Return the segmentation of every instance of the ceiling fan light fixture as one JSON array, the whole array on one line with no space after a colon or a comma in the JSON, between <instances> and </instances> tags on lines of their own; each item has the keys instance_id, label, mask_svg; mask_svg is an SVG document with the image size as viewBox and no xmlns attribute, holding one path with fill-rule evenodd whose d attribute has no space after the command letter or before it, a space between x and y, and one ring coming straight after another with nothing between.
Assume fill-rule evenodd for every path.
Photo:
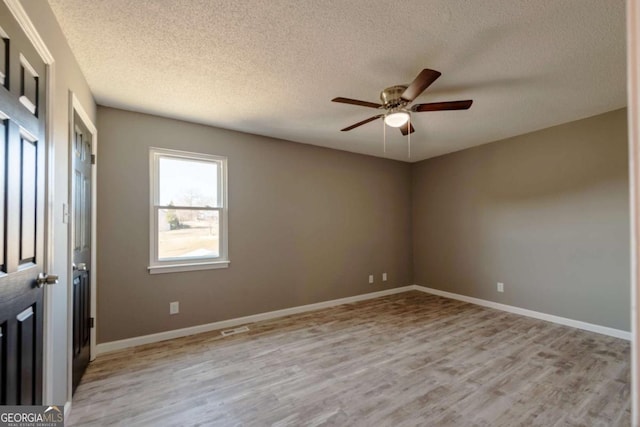
<instances>
[{"instance_id":1,"label":"ceiling fan light fixture","mask_svg":"<svg viewBox=\"0 0 640 427\"><path fill-rule=\"evenodd\" d=\"M391 127L397 128L403 126L408 122L409 118L409 113L404 111L395 111L397 112L392 112L386 115L384 119L385 124Z\"/></svg>"}]
</instances>

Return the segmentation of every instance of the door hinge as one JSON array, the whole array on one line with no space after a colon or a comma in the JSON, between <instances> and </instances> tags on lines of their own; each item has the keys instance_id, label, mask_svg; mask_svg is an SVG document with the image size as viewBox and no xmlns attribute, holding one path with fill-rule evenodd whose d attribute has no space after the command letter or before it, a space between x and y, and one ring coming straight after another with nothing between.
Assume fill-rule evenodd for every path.
<instances>
[{"instance_id":1,"label":"door hinge","mask_svg":"<svg viewBox=\"0 0 640 427\"><path fill-rule=\"evenodd\" d=\"M94 165L96 164L96 156L95 154L91 154L91 164Z\"/></svg>"},{"instance_id":2,"label":"door hinge","mask_svg":"<svg viewBox=\"0 0 640 427\"><path fill-rule=\"evenodd\" d=\"M94 328L95 326L95 320L92 316L89 320L89 326L90 328Z\"/></svg>"}]
</instances>

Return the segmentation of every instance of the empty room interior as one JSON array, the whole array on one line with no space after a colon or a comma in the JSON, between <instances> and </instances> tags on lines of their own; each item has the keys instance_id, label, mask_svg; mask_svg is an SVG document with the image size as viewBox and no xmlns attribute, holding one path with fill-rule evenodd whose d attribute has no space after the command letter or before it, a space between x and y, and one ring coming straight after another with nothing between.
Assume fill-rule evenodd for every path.
<instances>
[{"instance_id":1,"label":"empty room interior","mask_svg":"<svg viewBox=\"0 0 640 427\"><path fill-rule=\"evenodd\" d=\"M1 150L0 257L0 405L56 405L70 426L128 425L305 426L626 426L635 425L634 328L633 170L630 166L631 93L628 76L628 16L637 6L634 0L449 1L65 0L1 0L0 5L0 92Z\"/></svg>"}]
</instances>

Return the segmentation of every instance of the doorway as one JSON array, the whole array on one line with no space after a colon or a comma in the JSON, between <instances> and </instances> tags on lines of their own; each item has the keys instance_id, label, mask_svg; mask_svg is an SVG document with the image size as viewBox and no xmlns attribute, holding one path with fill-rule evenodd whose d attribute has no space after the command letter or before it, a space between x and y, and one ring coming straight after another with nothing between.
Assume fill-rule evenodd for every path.
<instances>
[{"instance_id":1,"label":"doorway","mask_svg":"<svg viewBox=\"0 0 640 427\"><path fill-rule=\"evenodd\" d=\"M69 241L71 266L70 304L71 348L71 392L75 392L90 361L95 358L96 264L95 260L96 174L96 146L97 130L75 96L71 93L69 102L71 107L70 112L70 183L69 187L70 213Z\"/></svg>"}]
</instances>

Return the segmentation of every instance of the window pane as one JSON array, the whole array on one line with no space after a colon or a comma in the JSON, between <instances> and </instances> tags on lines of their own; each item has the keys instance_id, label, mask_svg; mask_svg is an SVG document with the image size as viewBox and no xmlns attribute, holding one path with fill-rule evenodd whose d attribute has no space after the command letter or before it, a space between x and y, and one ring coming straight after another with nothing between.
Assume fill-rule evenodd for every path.
<instances>
[{"instance_id":1,"label":"window pane","mask_svg":"<svg viewBox=\"0 0 640 427\"><path fill-rule=\"evenodd\" d=\"M163 260L175 258L195 258L199 257L210 258L219 256L219 232L220 228L219 217L220 212L215 210L191 210L169 209L158 209L158 259Z\"/></svg>"},{"instance_id":2,"label":"window pane","mask_svg":"<svg viewBox=\"0 0 640 427\"><path fill-rule=\"evenodd\" d=\"M218 163L212 162L174 158L160 157L159 162L159 206L170 206L219 207L218 194Z\"/></svg>"}]
</instances>

